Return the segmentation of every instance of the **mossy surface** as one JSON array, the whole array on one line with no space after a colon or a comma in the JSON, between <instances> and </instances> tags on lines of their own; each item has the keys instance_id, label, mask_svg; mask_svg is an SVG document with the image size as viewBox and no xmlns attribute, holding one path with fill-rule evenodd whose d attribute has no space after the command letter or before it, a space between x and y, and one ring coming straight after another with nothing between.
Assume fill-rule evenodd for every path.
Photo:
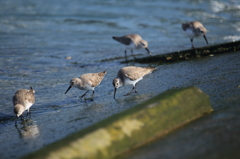
<instances>
[{"instance_id":1,"label":"mossy surface","mask_svg":"<svg viewBox=\"0 0 240 159\"><path fill-rule=\"evenodd\" d=\"M59 141L47 146L40 150L23 158L45 159L44 158L54 159L63 158L94 158L98 159L105 158L103 159L111 158L149 141L189 122L203 115L212 111L212 106L211 108L209 97L196 87L187 88L168 91L155 97L124 112L115 115L89 127L81 131L75 133Z\"/></svg>"}]
</instances>

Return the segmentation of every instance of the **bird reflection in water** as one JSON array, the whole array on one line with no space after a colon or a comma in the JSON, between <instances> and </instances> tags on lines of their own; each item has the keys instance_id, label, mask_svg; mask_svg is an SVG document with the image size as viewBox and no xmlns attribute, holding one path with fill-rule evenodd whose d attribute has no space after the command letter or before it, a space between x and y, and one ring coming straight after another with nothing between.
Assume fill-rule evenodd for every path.
<instances>
[{"instance_id":1,"label":"bird reflection in water","mask_svg":"<svg viewBox=\"0 0 240 159\"><path fill-rule=\"evenodd\" d=\"M38 126L34 124L34 121L30 119L26 119L28 120L22 120L21 124L15 125L16 128L19 134L19 137L23 139L32 139L38 137L40 134Z\"/></svg>"}]
</instances>

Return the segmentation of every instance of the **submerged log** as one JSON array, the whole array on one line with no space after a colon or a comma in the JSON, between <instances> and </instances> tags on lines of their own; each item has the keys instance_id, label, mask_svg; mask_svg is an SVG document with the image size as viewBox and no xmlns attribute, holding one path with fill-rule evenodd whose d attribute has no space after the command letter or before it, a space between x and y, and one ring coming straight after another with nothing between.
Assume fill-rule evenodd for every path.
<instances>
[{"instance_id":1,"label":"submerged log","mask_svg":"<svg viewBox=\"0 0 240 159\"><path fill-rule=\"evenodd\" d=\"M194 57L208 56L211 55L224 53L231 52L239 51L240 49L240 41L235 41L237 42L232 42L214 45L198 48L191 49L187 50L173 52L159 55L145 57L136 59L135 62L142 63L151 63L156 62L160 63L171 62L188 59ZM122 63L125 63L127 61L122 61Z\"/></svg>"}]
</instances>

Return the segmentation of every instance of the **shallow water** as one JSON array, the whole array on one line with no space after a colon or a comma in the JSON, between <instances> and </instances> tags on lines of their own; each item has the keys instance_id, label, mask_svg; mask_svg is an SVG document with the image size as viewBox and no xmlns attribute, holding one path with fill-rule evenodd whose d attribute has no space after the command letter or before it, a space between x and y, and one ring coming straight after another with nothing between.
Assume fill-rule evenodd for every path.
<instances>
[{"instance_id":1,"label":"shallow water","mask_svg":"<svg viewBox=\"0 0 240 159\"><path fill-rule=\"evenodd\" d=\"M220 43L232 41L240 39L240 2L236 0L222 1L169 1L165 2L155 1L127 1L123 2L117 1L100 2L96 1L69 1L63 0L41 1L19 0L0 1L0 85L1 89L0 110L0 140L1 144L0 153L1 158L18 158L23 155L38 149L63 137L121 111L125 110L162 92L175 86L182 87L181 81L175 81L179 78L169 81L168 73L164 74L159 70L145 78L139 84L139 93L126 97L121 96L131 89L131 85L120 88L117 93L117 100L113 100L113 91L112 80L116 75L118 70L126 65L120 63L124 58L124 48L110 37L134 33L140 34L149 44L150 51L154 54L159 54L191 48L190 40L181 29L181 23L186 21L197 20L201 21L208 30L207 37L210 45ZM36 90L36 103L31 107L32 115L31 119L25 123L20 123L17 129L14 125L11 98L18 89L27 89L31 86ZM89 72L99 72L104 70L108 72L101 84L96 88L94 101L85 101L77 98L85 92L72 88L65 96L64 92L68 89L70 79ZM206 46L205 40L201 37L193 40L196 47ZM148 56L145 50L136 50L137 57ZM153 78L157 76L162 77L157 83L161 89L155 89L156 82ZM175 68L183 72L184 68ZM147 66L132 63L132 65ZM172 66L165 65L165 69ZM67 57L72 57L68 61ZM174 86L170 82L175 82Z\"/></svg>"}]
</instances>

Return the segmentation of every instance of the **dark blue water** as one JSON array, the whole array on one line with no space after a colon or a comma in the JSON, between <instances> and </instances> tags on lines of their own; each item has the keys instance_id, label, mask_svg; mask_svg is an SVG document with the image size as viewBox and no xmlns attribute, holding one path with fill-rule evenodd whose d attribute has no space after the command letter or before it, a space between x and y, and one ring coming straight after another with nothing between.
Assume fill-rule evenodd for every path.
<instances>
[{"instance_id":1,"label":"dark blue water","mask_svg":"<svg viewBox=\"0 0 240 159\"><path fill-rule=\"evenodd\" d=\"M181 29L181 23L188 21L197 20L203 23L208 30L207 37L210 45L232 41L240 39L240 2L236 0L220 1L204 1L200 0L194 1L187 0L179 1L145 1L141 0L131 1L108 1L102 2L98 1L56 0L47 1L15 0L0 1L0 85L1 89L0 110L0 140L1 144L0 153L1 158L18 158L23 155L38 149L63 137L73 132L81 129L107 117L131 107L155 95L173 87L168 82L168 78L163 78L167 75L161 76L161 80L157 81L161 89L156 90L152 78L159 75L160 71L150 75L139 83L139 94L127 97L121 97L132 88L127 86L119 90L117 95L119 99L117 101L113 100L113 91L112 80L116 75L118 70L126 65L120 63L124 58L124 48L110 37L134 33L141 35L149 44L150 51L154 54L161 54L191 48L190 40ZM36 102L32 107L32 120L26 124L20 123L17 130L14 126L11 98L18 89L27 89L31 86L36 90ZM82 95L85 91L71 89L66 96L64 93L68 87L71 78L78 77L82 74L92 72L99 72L104 70L108 72L104 80L96 89L94 102L79 100L78 96ZM205 40L201 37L194 39L195 47L206 46ZM145 50L136 50L137 57L148 56ZM148 66L146 65L133 64L139 66Z\"/></svg>"}]
</instances>

